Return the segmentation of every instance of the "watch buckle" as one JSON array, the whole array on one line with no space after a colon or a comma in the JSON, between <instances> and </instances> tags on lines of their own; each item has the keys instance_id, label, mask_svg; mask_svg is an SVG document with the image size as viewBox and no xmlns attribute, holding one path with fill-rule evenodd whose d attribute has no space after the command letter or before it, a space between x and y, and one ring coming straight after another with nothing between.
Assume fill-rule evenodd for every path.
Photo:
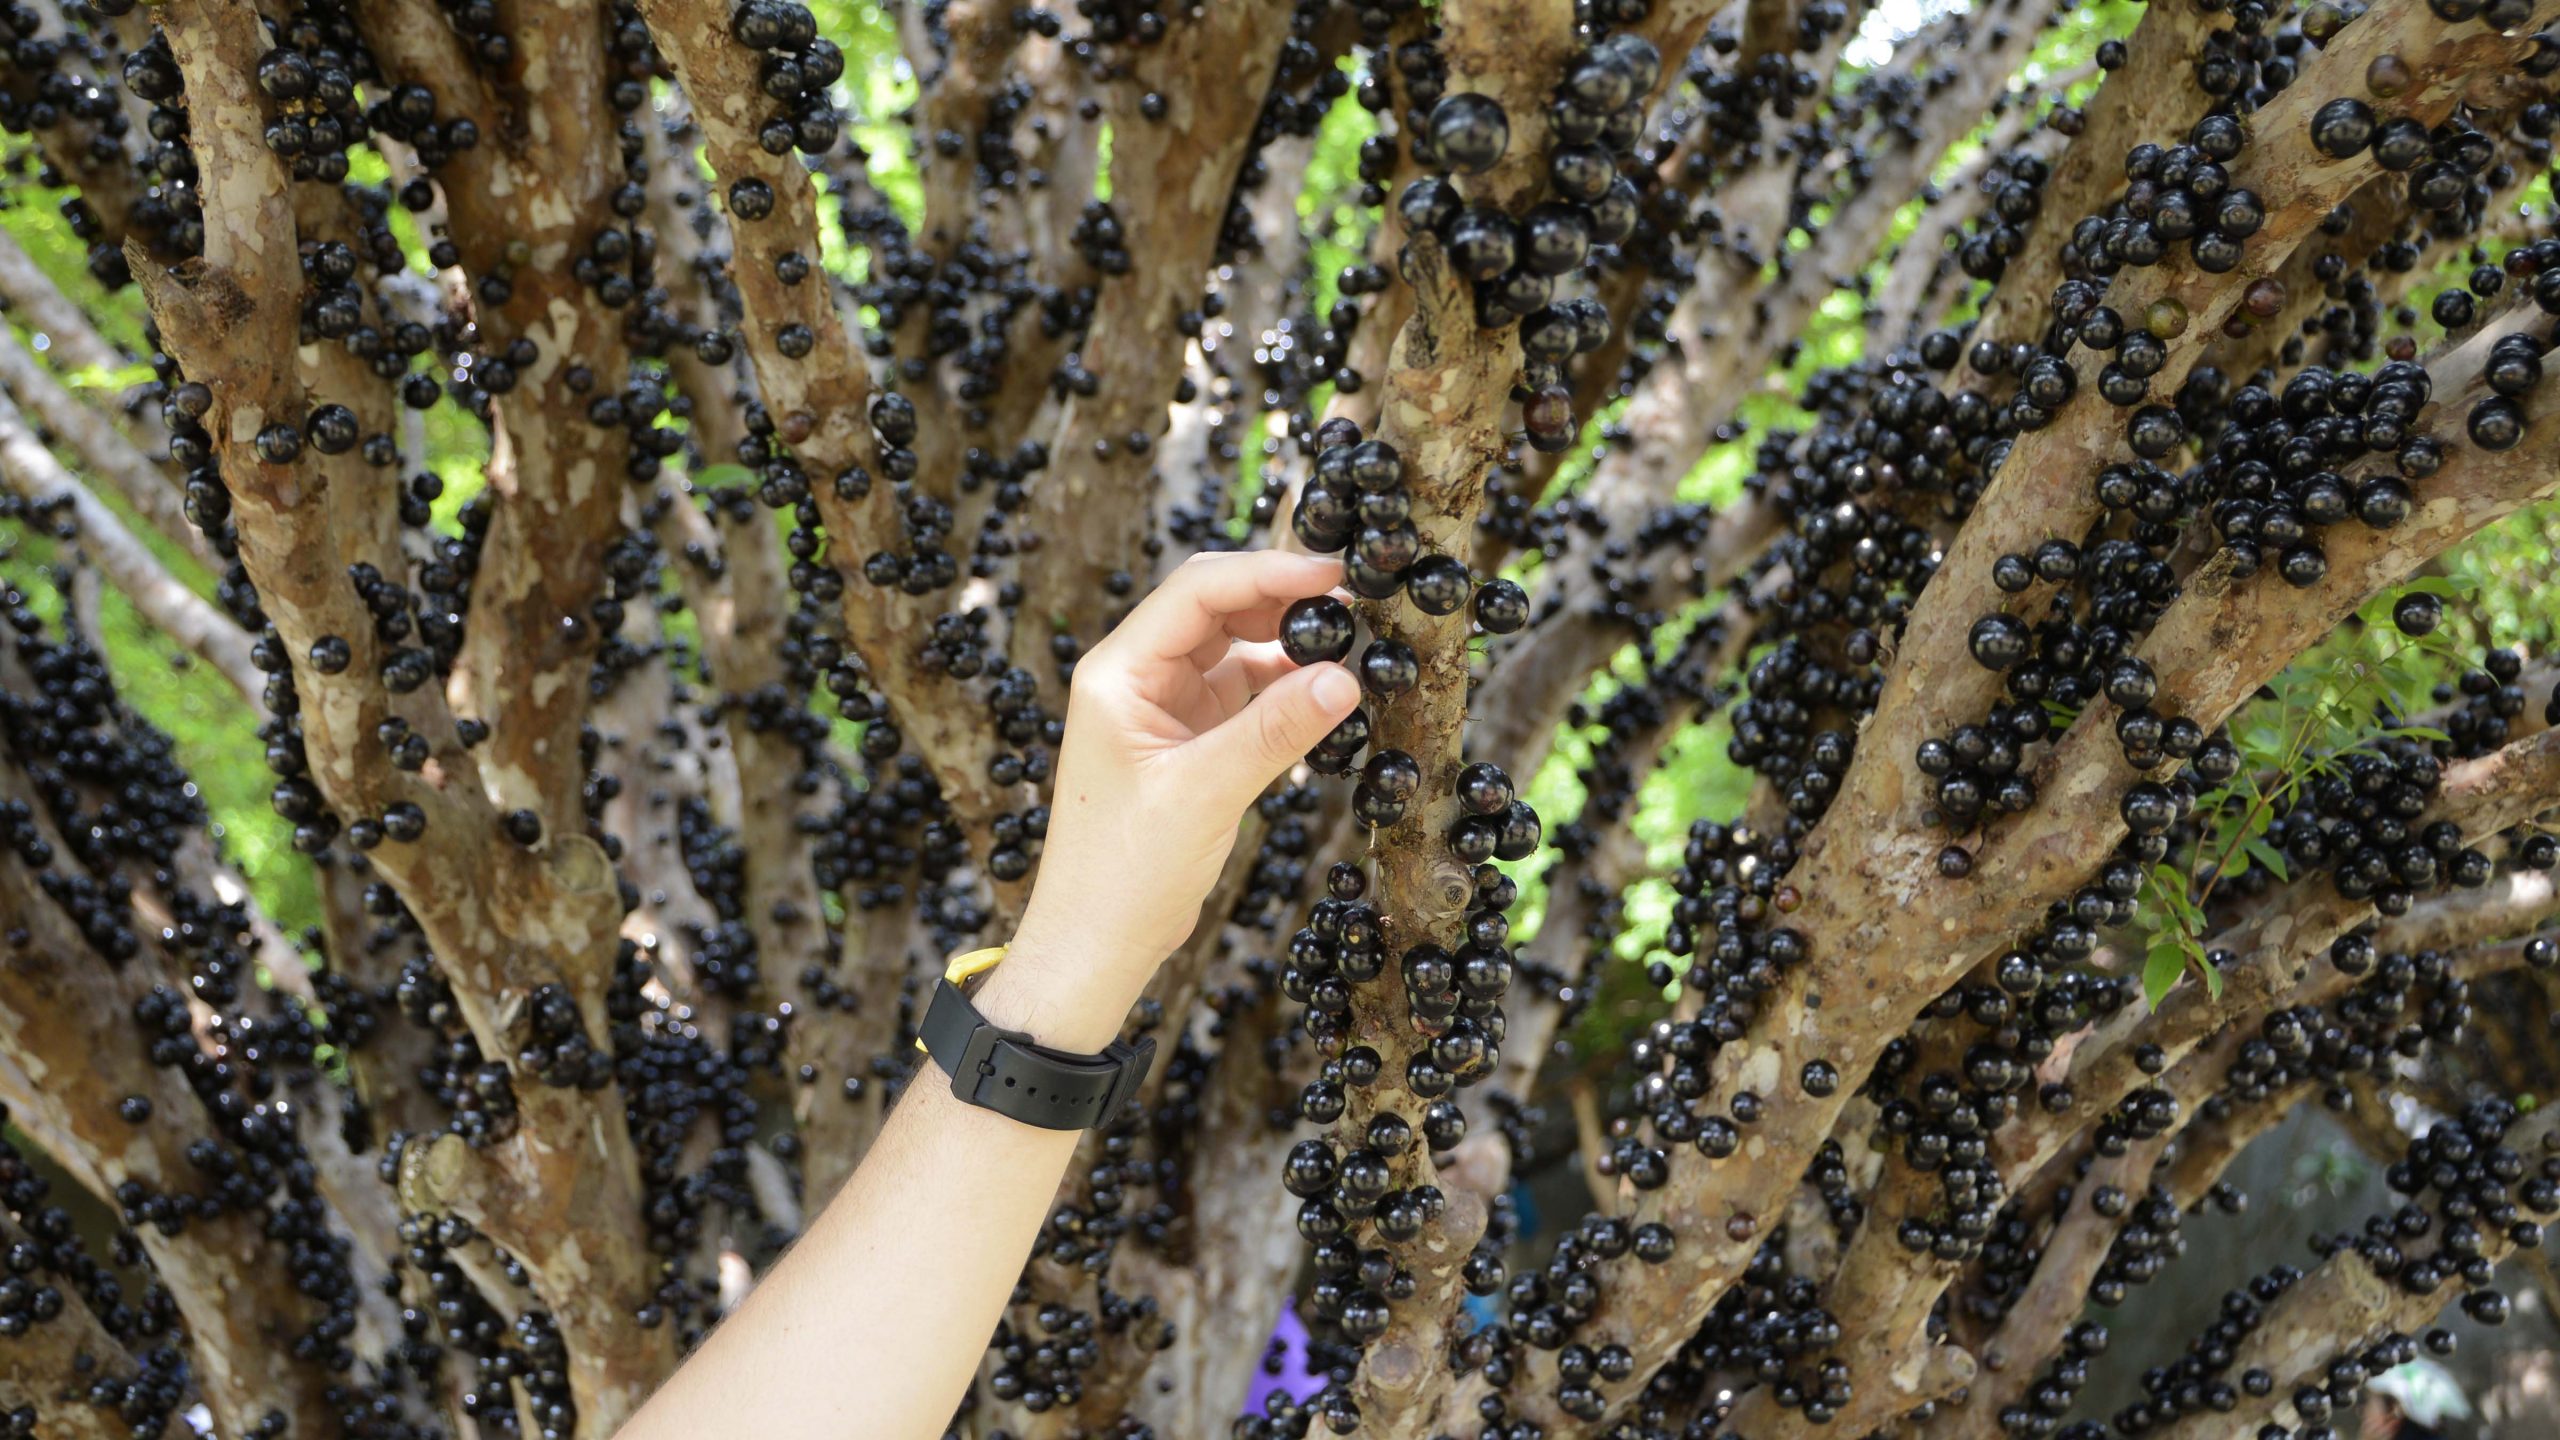
<instances>
[{"instance_id":1,"label":"watch buckle","mask_svg":"<svg viewBox=\"0 0 2560 1440\"><path fill-rule=\"evenodd\" d=\"M1027 1034L1007 1030L982 1021L970 1034L952 1069L952 1091L957 1098L973 1105L978 1103L977 1094L982 1083L990 1077L989 1068L993 1050L998 1043L1011 1042L1024 1047L1031 1043Z\"/></svg>"}]
</instances>

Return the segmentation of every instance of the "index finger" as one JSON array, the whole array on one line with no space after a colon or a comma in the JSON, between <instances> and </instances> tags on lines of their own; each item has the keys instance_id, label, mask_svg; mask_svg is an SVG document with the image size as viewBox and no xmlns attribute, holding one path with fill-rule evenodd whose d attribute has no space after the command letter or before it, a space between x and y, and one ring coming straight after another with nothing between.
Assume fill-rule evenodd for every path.
<instances>
[{"instance_id":1,"label":"index finger","mask_svg":"<svg viewBox=\"0 0 2560 1440\"><path fill-rule=\"evenodd\" d=\"M1229 635L1236 620L1293 600L1326 593L1342 581L1342 564L1337 558L1266 550L1198 555L1178 567L1120 623L1111 637L1150 659L1165 660L1187 659L1207 641Z\"/></svg>"}]
</instances>

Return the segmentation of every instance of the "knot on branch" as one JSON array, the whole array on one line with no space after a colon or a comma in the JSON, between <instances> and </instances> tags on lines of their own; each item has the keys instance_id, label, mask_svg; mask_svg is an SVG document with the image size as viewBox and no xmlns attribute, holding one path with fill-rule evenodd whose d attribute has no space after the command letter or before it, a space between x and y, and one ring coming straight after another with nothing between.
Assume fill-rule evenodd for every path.
<instances>
[{"instance_id":1,"label":"knot on branch","mask_svg":"<svg viewBox=\"0 0 2560 1440\"><path fill-rule=\"evenodd\" d=\"M478 1220L465 1206L473 1189L471 1177L482 1163L458 1135L448 1134L411 1140L401 1151L395 1186L404 1211L430 1217L452 1213L477 1225Z\"/></svg>"},{"instance_id":2,"label":"knot on branch","mask_svg":"<svg viewBox=\"0 0 2560 1440\"><path fill-rule=\"evenodd\" d=\"M1414 916L1417 932L1437 932L1462 920L1474 894L1473 876L1443 850L1426 863L1413 890Z\"/></svg>"},{"instance_id":3,"label":"knot on branch","mask_svg":"<svg viewBox=\"0 0 2560 1440\"><path fill-rule=\"evenodd\" d=\"M589 899L599 896L616 896L618 892L614 866L601 844L589 836L573 834L555 837L548 842L550 872L562 894L571 899Z\"/></svg>"}]
</instances>

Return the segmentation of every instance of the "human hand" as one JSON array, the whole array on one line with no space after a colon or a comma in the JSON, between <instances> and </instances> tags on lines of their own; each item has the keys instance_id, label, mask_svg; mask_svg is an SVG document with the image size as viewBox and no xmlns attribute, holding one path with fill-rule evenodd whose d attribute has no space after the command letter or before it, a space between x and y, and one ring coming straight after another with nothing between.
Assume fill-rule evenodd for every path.
<instances>
[{"instance_id":1,"label":"human hand","mask_svg":"<svg viewBox=\"0 0 2560 1440\"><path fill-rule=\"evenodd\" d=\"M1338 559L1264 551L1197 556L1177 569L1075 667L1048 829L1034 889L1005 970L1028 966L1057 968L1121 1002L1113 1027L1156 968L1189 934L1234 845L1242 815L1264 789L1335 727L1359 703L1360 684L1340 663L1296 666L1276 641L1289 602L1327 592L1341 581Z\"/></svg>"}]
</instances>

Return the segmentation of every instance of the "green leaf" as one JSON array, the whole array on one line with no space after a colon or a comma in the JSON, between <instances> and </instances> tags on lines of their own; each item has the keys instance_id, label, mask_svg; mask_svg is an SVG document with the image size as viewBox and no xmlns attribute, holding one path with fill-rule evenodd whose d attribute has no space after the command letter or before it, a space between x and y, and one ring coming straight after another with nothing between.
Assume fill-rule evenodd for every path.
<instances>
[{"instance_id":1,"label":"green leaf","mask_svg":"<svg viewBox=\"0 0 2560 1440\"><path fill-rule=\"evenodd\" d=\"M2450 736L2441 730L2434 727L2419 725L2402 725L2395 728L2392 733L2398 736L2422 741L2450 743Z\"/></svg>"},{"instance_id":2,"label":"green leaf","mask_svg":"<svg viewBox=\"0 0 2560 1440\"><path fill-rule=\"evenodd\" d=\"M723 489L742 486L752 483L755 477L746 467L733 463L723 463L706 467L693 473L693 482L698 489Z\"/></svg>"},{"instance_id":3,"label":"green leaf","mask_svg":"<svg viewBox=\"0 0 2560 1440\"><path fill-rule=\"evenodd\" d=\"M71 387L77 389L125 390L153 381L154 373L148 363L136 362L125 366L115 367L85 366L64 377Z\"/></svg>"},{"instance_id":4,"label":"green leaf","mask_svg":"<svg viewBox=\"0 0 2560 1440\"><path fill-rule=\"evenodd\" d=\"M2273 766L2281 762L2287 748L2283 732L2271 724L2252 725L2240 738L2240 746L2246 767L2253 770Z\"/></svg>"},{"instance_id":5,"label":"green leaf","mask_svg":"<svg viewBox=\"0 0 2560 1440\"><path fill-rule=\"evenodd\" d=\"M2459 599L2478 589L2478 581L2471 576L2441 575L2424 575L2411 580L2403 588L2404 592L2427 594L2449 599Z\"/></svg>"},{"instance_id":6,"label":"green leaf","mask_svg":"<svg viewBox=\"0 0 2560 1440\"><path fill-rule=\"evenodd\" d=\"M2146 1005L2155 1010L2184 973L2187 964L2184 949L2173 942L2156 945L2150 951L2143 972L2143 983Z\"/></svg>"},{"instance_id":7,"label":"green leaf","mask_svg":"<svg viewBox=\"0 0 2560 1440\"><path fill-rule=\"evenodd\" d=\"M2279 882L2290 883L2289 868L2282 853L2261 838L2253 838L2245 842L2244 849L2248 855L2275 875Z\"/></svg>"},{"instance_id":8,"label":"green leaf","mask_svg":"<svg viewBox=\"0 0 2560 1440\"><path fill-rule=\"evenodd\" d=\"M2195 962L2202 971L2210 998L2219 1002L2223 992L2223 978L2218 968L2208 959L2198 957Z\"/></svg>"}]
</instances>

